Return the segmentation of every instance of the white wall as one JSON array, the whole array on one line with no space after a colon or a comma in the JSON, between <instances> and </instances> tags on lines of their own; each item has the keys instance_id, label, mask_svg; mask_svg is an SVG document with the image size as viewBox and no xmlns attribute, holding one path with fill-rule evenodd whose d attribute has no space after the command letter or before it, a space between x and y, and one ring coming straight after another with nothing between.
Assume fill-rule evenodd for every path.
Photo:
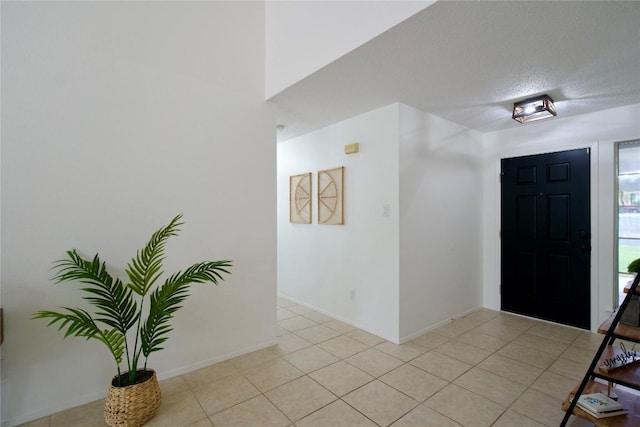
<instances>
[{"instance_id":1,"label":"white wall","mask_svg":"<svg viewBox=\"0 0 640 427\"><path fill-rule=\"evenodd\" d=\"M266 95L267 99L306 77L435 2L435 0L399 1L278 1L266 0Z\"/></svg>"},{"instance_id":2,"label":"white wall","mask_svg":"<svg viewBox=\"0 0 640 427\"><path fill-rule=\"evenodd\" d=\"M278 287L279 293L394 342L402 342L481 305L481 218L480 214L482 201L481 136L452 123L401 104L392 104L297 138L278 144ZM346 169L345 191L346 225L334 227L317 224L315 179L317 170L344 165ZM314 173L314 222L310 225L290 224L288 214L289 176L310 171ZM343 145L356 141L361 143L361 153L344 156ZM351 288L356 292L355 302L348 299ZM389 217L383 215L384 207L389 204Z\"/></svg>"},{"instance_id":3,"label":"white wall","mask_svg":"<svg viewBox=\"0 0 640 427\"><path fill-rule=\"evenodd\" d=\"M482 221L481 136L449 121L427 114L405 105L401 105L400 124L400 337L403 342L417 336L436 325L482 305L481 290L481 237Z\"/></svg>"},{"instance_id":4,"label":"white wall","mask_svg":"<svg viewBox=\"0 0 640 427\"><path fill-rule=\"evenodd\" d=\"M149 362L164 378L275 342L276 268L276 187L275 118L271 107L264 102L264 4L259 2L2 2L2 300L6 316L6 339L3 347L2 414L4 425L13 425L104 396L115 366L101 343L87 343L77 338L64 339L56 330L29 318L37 310L81 303L73 284L52 285L50 264L73 246L90 257L97 251L118 274L152 232L182 211L186 223L180 236L168 242L165 271L172 272L202 259L234 259L233 275L219 287L196 286L172 324L175 328L164 352L153 354Z\"/></svg>"},{"instance_id":5,"label":"white wall","mask_svg":"<svg viewBox=\"0 0 640 427\"><path fill-rule=\"evenodd\" d=\"M344 121L311 133L278 144L278 293L289 297L392 341L398 341L398 130L399 105L393 104ZM319 225L317 219L317 171L345 165L344 195L345 225ZM293 224L289 222L289 176L308 172L313 172L313 224ZM344 155L344 144L360 142L360 153ZM389 217L382 216L384 204L389 204ZM355 299L351 301L349 293L352 288L355 292Z\"/></svg>"},{"instance_id":6,"label":"white wall","mask_svg":"<svg viewBox=\"0 0 640 427\"><path fill-rule=\"evenodd\" d=\"M500 243L498 237L500 222L500 186L499 181L500 159L505 158L587 147L591 148L591 208L592 254L591 290L592 300L591 321L593 330L609 315L612 307L616 277L614 257L614 244L615 240L614 225L615 206L614 189L615 169L614 160L615 142L640 138L640 104L596 113L567 118L556 118L545 121L532 123L508 130L485 134L483 144L484 149L483 172L483 262L483 303L486 308L500 309Z\"/></svg>"}]
</instances>

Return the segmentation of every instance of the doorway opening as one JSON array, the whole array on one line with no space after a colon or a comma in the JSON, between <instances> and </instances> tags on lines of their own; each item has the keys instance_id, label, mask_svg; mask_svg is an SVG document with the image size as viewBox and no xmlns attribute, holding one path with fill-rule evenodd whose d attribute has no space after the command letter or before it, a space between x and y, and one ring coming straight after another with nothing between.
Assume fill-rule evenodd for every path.
<instances>
[{"instance_id":1,"label":"doorway opening","mask_svg":"<svg viewBox=\"0 0 640 427\"><path fill-rule=\"evenodd\" d=\"M633 279L634 275L628 273L627 268L630 262L640 257L640 140L617 142L617 145L617 222L617 252L616 269L618 273L616 287L617 300L614 305L618 307L624 298L623 290L629 281Z\"/></svg>"}]
</instances>

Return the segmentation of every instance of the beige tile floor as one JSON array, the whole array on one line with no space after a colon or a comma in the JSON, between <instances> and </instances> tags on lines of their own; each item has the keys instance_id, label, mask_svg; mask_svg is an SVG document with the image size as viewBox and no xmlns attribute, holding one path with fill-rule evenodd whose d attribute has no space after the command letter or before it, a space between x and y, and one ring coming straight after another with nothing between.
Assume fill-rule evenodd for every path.
<instances>
[{"instance_id":1,"label":"beige tile floor","mask_svg":"<svg viewBox=\"0 0 640 427\"><path fill-rule=\"evenodd\" d=\"M158 414L146 425L150 427L281 427L356 427L360 426L429 427L513 427L558 426L564 413L560 409L561 401L581 378L603 336L588 332L489 310L482 309L423 335L403 345L397 345L280 297L278 303L278 345L248 354L161 382L163 402ZM102 402L98 401L25 424L24 427L103 427ZM575 419L569 424L573 427L588 425L581 420Z\"/></svg>"}]
</instances>

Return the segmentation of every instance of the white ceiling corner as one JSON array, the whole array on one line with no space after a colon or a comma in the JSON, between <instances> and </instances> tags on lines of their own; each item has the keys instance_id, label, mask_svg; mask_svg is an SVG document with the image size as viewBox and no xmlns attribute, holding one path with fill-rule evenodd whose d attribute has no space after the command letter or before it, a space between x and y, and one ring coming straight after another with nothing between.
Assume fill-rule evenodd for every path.
<instances>
[{"instance_id":1,"label":"white ceiling corner","mask_svg":"<svg viewBox=\"0 0 640 427\"><path fill-rule=\"evenodd\" d=\"M286 127L277 133L280 142L391 103L400 102L481 132L489 132L522 125L510 119L513 101L547 92L555 101L559 118L640 103L640 1L439 1L333 62L270 98L276 106L278 123Z\"/></svg>"}]
</instances>

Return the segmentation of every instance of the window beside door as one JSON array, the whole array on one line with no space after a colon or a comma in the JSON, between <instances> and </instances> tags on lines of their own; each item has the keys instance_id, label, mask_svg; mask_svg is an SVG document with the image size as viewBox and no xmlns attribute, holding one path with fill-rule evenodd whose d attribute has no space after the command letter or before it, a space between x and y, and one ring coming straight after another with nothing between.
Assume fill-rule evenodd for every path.
<instances>
[{"instance_id":1,"label":"window beside door","mask_svg":"<svg viewBox=\"0 0 640 427\"><path fill-rule=\"evenodd\" d=\"M631 261L640 257L640 140L621 142L617 143L617 194L617 225L618 232L617 249L618 257L617 261L618 281L617 285L618 293L618 305L624 298L623 288L634 276L627 273L627 267Z\"/></svg>"}]
</instances>

